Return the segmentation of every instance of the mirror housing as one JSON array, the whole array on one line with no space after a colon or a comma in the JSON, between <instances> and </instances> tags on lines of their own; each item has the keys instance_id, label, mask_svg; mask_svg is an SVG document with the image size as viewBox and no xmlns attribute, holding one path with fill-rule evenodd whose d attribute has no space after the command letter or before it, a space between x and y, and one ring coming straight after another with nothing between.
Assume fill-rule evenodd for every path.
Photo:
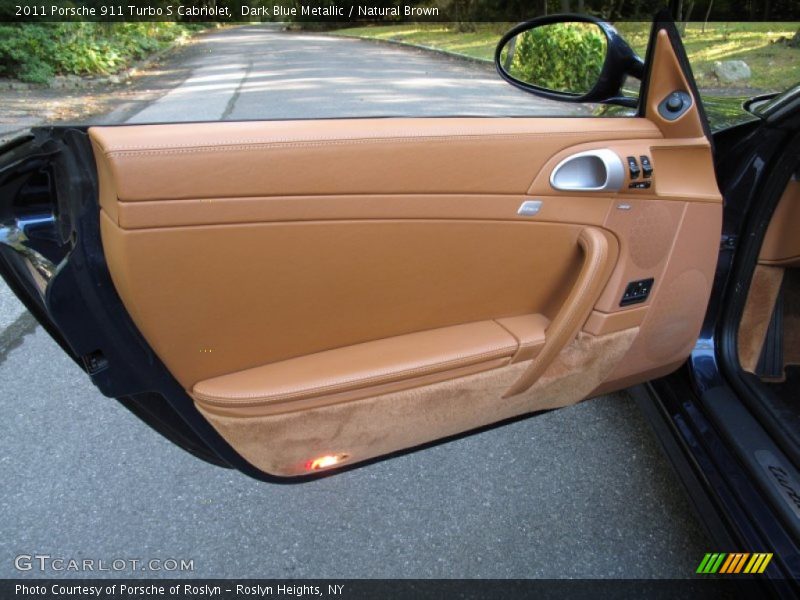
<instances>
[{"instance_id":1,"label":"mirror housing","mask_svg":"<svg viewBox=\"0 0 800 600\"><path fill-rule=\"evenodd\" d=\"M499 75L514 86L544 98L569 102L592 102L634 107L638 106L638 98L622 95L622 87L628 75L641 80L644 74L644 61L630 47L611 24L605 21L585 15L564 14L543 16L520 24L508 31L501 39L496 48L494 60ZM597 65L598 74L596 81L590 89L573 91L552 89L530 80L524 80L511 74L507 68L511 62L507 60L509 52L514 52L518 36L538 28L562 24L571 24L594 25L605 39L605 55L601 65Z\"/></svg>"}]
</instances>

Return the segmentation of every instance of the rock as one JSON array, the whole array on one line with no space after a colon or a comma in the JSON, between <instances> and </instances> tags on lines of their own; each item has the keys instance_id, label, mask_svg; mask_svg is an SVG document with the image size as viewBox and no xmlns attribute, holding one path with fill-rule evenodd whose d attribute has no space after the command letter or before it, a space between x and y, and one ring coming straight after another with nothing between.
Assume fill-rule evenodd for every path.
<instances>
[{"instance_id":1,"label":"rock","mask_svg":"<svg viewBox=\"0 0 800 600\"><path fill-rule=\"evenodd\" d=\"M713 73L721 83L734 83L749 80L752 74L750 69L746 62L739 60L731 60L727 61L715 61Z\"/></svg>"},{"instance_id":2,"label":"rock","mask_svg":"<svg viewBox=\"0 0 800 600\"><path fill-rule=\"evenodd\" d=\"M108 76L105 79L108 83L117 85L118 84L125 83L131 76L132 69L126 69L114 74Z\"/></svg>"},{"instance_id":3,"label":"rock","mask_svg":"<svg viewBox=\"0 0 800 600\"><path fill-rule=\"evenodd\" d=\"M27 83L16 81L12 81L10 84L10 89L16 91L24 91L30 89L30 85Z\"/></svg>"},{"instance_id":4,"label":"rock","mask_svg":"<svg viewBox=\"0 0 800 600\"><path fill-rule=\"evenodd\" d=\"M50 81L49 86L52 89L78 89L85 86L84 80L79 76L71 74L69 75L57 75Z\"/></svg>"}]
</instances>

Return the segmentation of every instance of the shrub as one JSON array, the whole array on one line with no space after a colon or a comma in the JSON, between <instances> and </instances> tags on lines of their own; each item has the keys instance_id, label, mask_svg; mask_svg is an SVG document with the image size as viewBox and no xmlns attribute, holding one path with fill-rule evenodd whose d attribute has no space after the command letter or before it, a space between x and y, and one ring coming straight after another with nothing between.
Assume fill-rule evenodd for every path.
<instances>
[{"instance_id":1,"label":"shrub","mask_svg":"<svg viewBox=\"0 0 800 600\"><path fill-rule=\"evenodd\" d=\"M605 37L598 27L592 24L578 23L560 23L536 28L518 35L515 40L515 48L506 50L513 53L508 69L510 74L523 81L553 90L585 94L592 89L597 81L605 59L606 45Z\"/></svg>"},{"instance_id":2,"label":"shrub","mask_svg":"<svg viewBox=\"0 0 800 600\"><path fill-rule=\"evenodd\" d=\"M114 23L70 22L71 23L0 24L0 76L11 77L34 83L45 83L56 74L73 74L78 75L109 74L124 68L132 62L162 48L193 30L198 30L198 26L171 22L165 23Z\"/></svg>"}]
</instances>

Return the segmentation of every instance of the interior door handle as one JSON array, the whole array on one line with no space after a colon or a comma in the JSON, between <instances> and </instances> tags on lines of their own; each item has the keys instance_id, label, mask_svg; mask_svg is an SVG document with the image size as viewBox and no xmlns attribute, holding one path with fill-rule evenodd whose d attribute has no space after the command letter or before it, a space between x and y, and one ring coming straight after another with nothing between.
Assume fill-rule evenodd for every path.
<instances>
[{"instance_id":1,"label":"interior door handle","mask_svg":"<svg viewBox=\"0 0 800 600\"><path fill-rule=\"evenodd\" d=\"M550 179L551 186L556 190L593 192L604 191L616 192L622 189L625 179L625 170L622 160L613 150L601 148L574 154L564 159L553 169Z\"/></svg>"},{"instance_id":2,"label":"interior door handle","mask_svg":"<svg viewBox=\"0 0 800 600\"><path fill-rule=\"evenodd\" d=\"M579 233L578 242L584 256L583 264L577 280L564 305L545 331L545 343L537 356L533 359L532 363L503 396L509 397L529 389L566 345L575 338L592 310L604 287L609 274L609 244L604 234L598 228L586 227Z\"/></svg>"}]
</instances>

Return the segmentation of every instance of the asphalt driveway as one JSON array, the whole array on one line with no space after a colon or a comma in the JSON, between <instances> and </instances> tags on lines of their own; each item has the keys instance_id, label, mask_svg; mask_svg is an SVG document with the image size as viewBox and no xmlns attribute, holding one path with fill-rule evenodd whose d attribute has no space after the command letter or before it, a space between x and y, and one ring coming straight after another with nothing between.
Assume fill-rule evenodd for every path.
<instances>
[{"instance_id":1,"label":"asphalt driveway","mask_svg":"<svg viewBox=\"0 0 800 600\"><path fill-rule=\"evenodd\" d=\"M3 285L0 290L0 511L0 577L60 575L54 571L18 573L13 564L15 555L40 553L63 558L193 560L193 572L100 572L95 575L242 577L689 577L709 546L680 485L633 401L621 392L332 477L300 485L271 486L201 462L169 444L109 398L102 397ZM129 98L101 121L121 122L391 115L510 114L557 114L564 107L535 99L503 83L483 67L393 46L316 35L282 34L265 27L243 27L209 34L166 67L174 81L143 101Z\"/></svg>"}]
</instances>

